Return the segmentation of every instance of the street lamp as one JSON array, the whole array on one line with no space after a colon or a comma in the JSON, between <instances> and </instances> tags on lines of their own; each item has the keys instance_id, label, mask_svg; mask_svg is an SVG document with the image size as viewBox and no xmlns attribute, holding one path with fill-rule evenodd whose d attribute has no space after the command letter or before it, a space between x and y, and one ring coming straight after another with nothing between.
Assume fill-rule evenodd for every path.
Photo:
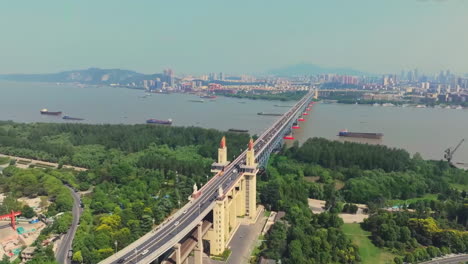
<instances>
[{"instance_id":1,"label":"street lamp","mask_svg":"<svg viewBox=\"0 0 468 264\"><path fill-rule=\"evenodd\" d=\"M117 254L118 241L116 241L114 242L115 246L115 251Z\"/></svg>"}]
</instances>

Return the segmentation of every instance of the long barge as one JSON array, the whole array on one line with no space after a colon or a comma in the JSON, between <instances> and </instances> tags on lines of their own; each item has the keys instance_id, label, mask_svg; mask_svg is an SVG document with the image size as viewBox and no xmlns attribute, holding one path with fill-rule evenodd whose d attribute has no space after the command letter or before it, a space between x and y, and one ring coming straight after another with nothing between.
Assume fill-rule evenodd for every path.
<instances>
[{"instance_id":1,"label":"long barge","mask_svg":"<svg viewBox=\"0 0 468 264\"><path fill-rule=\"evenodd\" d=\"M47 109L43 109L39 111L41 112L40 113L44 115L60 115L63 113L60 111L50 111Z\"/></svg>"},{"instance_id":2,"label":"long barge","mask_svg":"<svg viewBox=\"0 0 468 264\"><path fill-rule=\"evenodd\" d=\"M171 125L172 123L172 119L165 120L149 119L145 122L148 124L152 124L167 125Z\"/></svg>"},{"instance_id":3,"label":"long barge","mask_svg":"<svg viewBox=\"0 0 468 264\"><path fill-rule=\"evenodd\" d=\"M85 119L82 118L67 116L68 115L64 116L63 115L62 119L67 120L81 121Z\"/></svg>"},{"instance_id":4,"label":"long barge","mask_svg":"<svg viewBox=\"0 0 468 264\"><path fill-rule=\"evenodd\" d=\"M274 113L270 113L261 112L257 113L257 115L270 116L281 116L284 114Z\"/></svg>"},{"instance_id":5,"label":"long barge","mask_svg":"<svg viewBox=\"0 0 468 264\"><path fill-rule=\"evenodd\" d=\"M227 130L230 132L244 133L248 133L248 130L244 129L239 129L231 128Z\"/></svg>"},{"instance_id":6,"label":"long barge","mask_svg":"<svg viewBox=\"0 0 468 264\"><path fill-rule=\"evenodd\" d=\"M383 133L372 133L354 132L348 132L347 130L343 130L339 132L338 136L343 137L348 137L361 138L376 139L380 139L383 137Z\"/></svg>"}]
</instances>

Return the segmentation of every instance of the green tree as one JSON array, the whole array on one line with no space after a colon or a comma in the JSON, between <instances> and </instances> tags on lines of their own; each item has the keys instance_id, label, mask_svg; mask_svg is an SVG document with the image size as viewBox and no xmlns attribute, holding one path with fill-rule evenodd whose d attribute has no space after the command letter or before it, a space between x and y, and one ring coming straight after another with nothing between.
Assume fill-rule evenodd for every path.
<instances>
[{"instance_id":1,"label":"green tree","mask_svg":"<svg viewBox=\"0 0 468 264\"><path fill-rule=\"evenodd\" d=\"M78 252L74 252L72 258L72 259L74 262L83 263L83 259L82 252L80 251L76 251Z\"/></svg>"}]
</instances>

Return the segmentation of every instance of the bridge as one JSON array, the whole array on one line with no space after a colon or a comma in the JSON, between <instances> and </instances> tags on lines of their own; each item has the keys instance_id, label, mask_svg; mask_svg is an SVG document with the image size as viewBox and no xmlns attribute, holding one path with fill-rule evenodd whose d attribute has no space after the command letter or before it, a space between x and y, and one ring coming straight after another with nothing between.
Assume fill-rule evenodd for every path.
<instances>
[{"instance_id":1,"label":"bridge","mask_svg":"<svg viewBox=\"0 0 468 264\"><path fill-rule=\"evenodd\" d=\"M317 97L317 90L308 93L284 114L255 141L251 139L246 150L230 163L227 159L227 145L224 137L221 141L218 151L218 161L212 165L212 172L216 174L199 190L195 184L193 193L185 205L156 228L115 254L99 263L105 264L114 263L149 263L153 261L160 263L173 263L180 264L187 263L189 254L193 253L195 264L202 264L202 256L204 251L212 255L220 255L224 252L231 237L239 225L241 220L254 222L257 216L256 187L256 175L259 169L266 166L271 153L280 148L284 139L288 139L293 127L298 128L298 121L304 121L303 115L307 115L313 99Z\"/></svg>"}]
</instances>

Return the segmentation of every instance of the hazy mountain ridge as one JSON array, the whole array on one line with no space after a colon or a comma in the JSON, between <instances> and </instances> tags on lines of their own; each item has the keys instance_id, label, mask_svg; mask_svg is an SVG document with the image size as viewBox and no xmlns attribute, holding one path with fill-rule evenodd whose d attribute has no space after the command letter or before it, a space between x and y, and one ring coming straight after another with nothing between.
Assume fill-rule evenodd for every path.
<instances>
[{"instance_id":1,"label":"hazy mountain ridge","mask_svg":"<svg viewBox=\"0 0 468 264\"><path fill-rule=\"evenodd\" d=\"M6 80L17 81L42 82L77 82L87 84L99 84L122 83L129 83L149 79L153 79L163 76L160 74L156 74L148 75L129 70L117 69L110 69L90 68L83 70L74 70L48 74L12 74L0 75L0 79Z\"/></svg>"},{"instance_id":2,"label":"hazy mountain ridge","mask_svg":"<svg viewBox=\"0 0 468 264\"><path fill-rule=\"evenodd\" d=\"M269 75L270 74L281 76L290 76L307 75L328 74L351 75L361 76L364 75L369 75L371 74L350 68L331 68L323 67L313 64L303 63L299 63L301 64L297 64L275 69L268 71Z\"/></svg>"}]
</instances>

